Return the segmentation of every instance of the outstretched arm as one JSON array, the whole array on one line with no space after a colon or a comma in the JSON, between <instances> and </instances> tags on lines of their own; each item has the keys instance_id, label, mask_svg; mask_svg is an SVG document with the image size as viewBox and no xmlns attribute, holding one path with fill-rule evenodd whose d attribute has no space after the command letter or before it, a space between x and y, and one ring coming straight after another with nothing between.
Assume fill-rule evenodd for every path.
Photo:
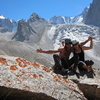
<instances>
[{"instance_id":1,"label":"outstretched arm","mask_svg":"<svg viewBox=\"0 0 100 100\"><path fill-rule=\"evenodd\" d=\"M85 46L82 47L84 51L85 50L89 50L93 48L93 41L92 37L89 37L90 45L89 47Z\"/></svg>"},{"instance_id":2,"label":"outstretched arm","mask_svg":"<svg viewBox=\"0 0 100 100\"><path fill-rule=\"evenodd\" d=\"M58 50L47 50L47 51L42 49L38 49L36 50L38 53L42 53L51 54L60 52L59 48Z\"/></svg>"},{"instance_id":3,"label":"outstretched arm","mask_svg":"<svg viewBox=\"0 0 100 100\"><path fill-rule=\"evenodd\" d=\"M80 43L81 46L85 45L88 41L89 42L92 37L89 36L87 40L83 42Z\"/></svg>"}]
</instances>

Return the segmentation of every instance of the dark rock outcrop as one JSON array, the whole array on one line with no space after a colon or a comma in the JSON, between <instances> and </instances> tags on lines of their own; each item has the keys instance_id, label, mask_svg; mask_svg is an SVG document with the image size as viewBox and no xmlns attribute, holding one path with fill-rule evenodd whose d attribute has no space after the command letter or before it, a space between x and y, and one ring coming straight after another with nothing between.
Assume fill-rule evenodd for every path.
<instances>
[{"instance_id":1,"label":"dark rock outcrop","mask_svg":"<svg viewBox=\"0 0 100 100\"><path fill-rule=\"evenodd\" d=\"M85 79L81 81L80 81L78 85L80 90L84 93L85 97L89 98L87 99L90 100L100 100L100 83L99 85L100 80L98 79Z\"/></svg>"},{"instance_id":2,"label":"dark rock outcrop","mask_svg":"<svg viewBox=\"0 0 100 100\"><path fill-rule=\"evenodd\" d=\"M45 95L47 94L41 93L36 93L22 90L15 89L13 88L9 88L2 86L0 86L0 100L57 100L52 97Z\"/></svg>"}]
</instances>

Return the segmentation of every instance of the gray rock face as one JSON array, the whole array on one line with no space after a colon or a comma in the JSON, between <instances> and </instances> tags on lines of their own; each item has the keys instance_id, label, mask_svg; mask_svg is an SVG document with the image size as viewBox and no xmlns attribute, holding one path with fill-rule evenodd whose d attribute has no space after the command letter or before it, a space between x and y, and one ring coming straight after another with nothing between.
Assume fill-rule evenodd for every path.
<instances>
[{"instance_id":1,"label":"gray rock face","mask_svg":"<svg viewBox=\"0 0 100 100\"><path fill-rule=\"evenodd\" d=\"M1 33L8 32L8 29L4 28L5 27L0 27L0 31Z\"/></svg>"},{"instance_id":2,"label":"gray rock face","mask_svg":"<svg viewBox=\"0 0 100 100\"><path fill-rule=\"evenodd\" d=\"M100 10L100 0L93 0L93 2L90 6L89 10L86 17L85 23L88 24L93 25L100 26L100 12L99 14Z\"/></svg>"},{"instance_id":3,"label":"gray rock face","mask_svg":"<svg viewBox=\"0 0 100 100\"><path fill-rule=\"evenodd\" d=\"M37 21L42 22L46 20L42 18L38 15L39 14L33 13L32 14L30 17L28 21L31 22L33 22Z\"/></svg>"},{"instance_id":4,"label":"gray rock face","mask_svg":"<svg viewBox=\"0 0 100 100\"><path fill-rule=\"evenodd\" d=\"M30 27L28 23L23 20L21 20L18 22L18 26L17 31L13 38L11 39L15 39L14 38L18 41L20 41L29 40L30 34L31 36L33 32L35 35L36 32Z\"/></svg>"},{"instance_id":5,"label":"gray rock face","mask_svg":"<svg viewBox=\"0 0 100 100\"><path fill-rule=\"evenodd\" d=\"M16 39L15 40L23 42L24 41L35 42L35 43L39 41L46 28L47 24L47 23L44 19L39 17L38 15L33 13L30 17L29 20L25 21L26 20L21 20L18 22L18 26L17 31L15 35L12 39Z\"/></svg>"},{"instance_id":6,"label":"gray rock face","mask_svg":"<svg viewBox=\"0 0 100 100\"><path fill-rule=\"evenodd\" d=\"M1 27L5 30L0 30L0 32L11 32L16 31L17 26L17 22L16 22L13 20L11 20L7 18L3 19L0 19L0 27Z\"/></svg>"}]
</instances>

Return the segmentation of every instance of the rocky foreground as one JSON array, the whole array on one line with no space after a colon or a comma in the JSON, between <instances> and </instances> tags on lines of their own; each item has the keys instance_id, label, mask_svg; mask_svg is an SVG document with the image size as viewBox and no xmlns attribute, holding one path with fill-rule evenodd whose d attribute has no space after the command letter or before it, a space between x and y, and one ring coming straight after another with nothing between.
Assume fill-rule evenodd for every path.
<instances>
[{"instance_id":1,"label":"rocky foreground","mask_svg":"<svg viewBox=\"0 0 100 100\"><path fill-rule=\"evenodd\" d=\"M77 77L75 76L71 76L68 78L64 78L62 75L56 74L50 69L45 66L40 64L36 62L30 62L24 59L16 57L2 56L0 56L0 100L87 100L88 97L88 100L100 100L100 79L98 79L100 73L98 70L98 74L94 79L88 78L82 79L84 78L77 79ZM75 83L74 81L79 81ZM88 91L92 92L90 93L90 95ZM93 97L92 99L89 97ZM88 83L92 82L91 83L91 84ZM84 80L87 79L86 81ZM90 86L91 88L88 87ZM26 97L27 95L27 99ZM95 81L96 80L98 81Z\"/></svg>"}]
</instances>

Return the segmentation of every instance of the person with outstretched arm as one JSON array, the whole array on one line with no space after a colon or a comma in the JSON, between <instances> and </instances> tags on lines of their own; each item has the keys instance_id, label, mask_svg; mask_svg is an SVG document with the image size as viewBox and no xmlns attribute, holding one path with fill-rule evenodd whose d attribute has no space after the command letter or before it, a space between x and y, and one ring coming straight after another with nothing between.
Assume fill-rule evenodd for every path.
<instances>
[{"instance_id":1,"label":"person with outstretched arm","mask_svg":"<svg viewBox=\"0 0 100 100\"><path fill-rule=\"evenodd\" d=\"M65 44L63 48L59 48L58 50L49 50L37 49L37 52L40 53L53 54L54 54L53 57L54 59L55 65L56 67L55 68L59 70L62 70L62 68L68 69L69 67L69 57L72 51L72 44L70 39L65 39ZM56 53L60 53L59 54L55 54Z\"/></svg>"}]
</instances>

